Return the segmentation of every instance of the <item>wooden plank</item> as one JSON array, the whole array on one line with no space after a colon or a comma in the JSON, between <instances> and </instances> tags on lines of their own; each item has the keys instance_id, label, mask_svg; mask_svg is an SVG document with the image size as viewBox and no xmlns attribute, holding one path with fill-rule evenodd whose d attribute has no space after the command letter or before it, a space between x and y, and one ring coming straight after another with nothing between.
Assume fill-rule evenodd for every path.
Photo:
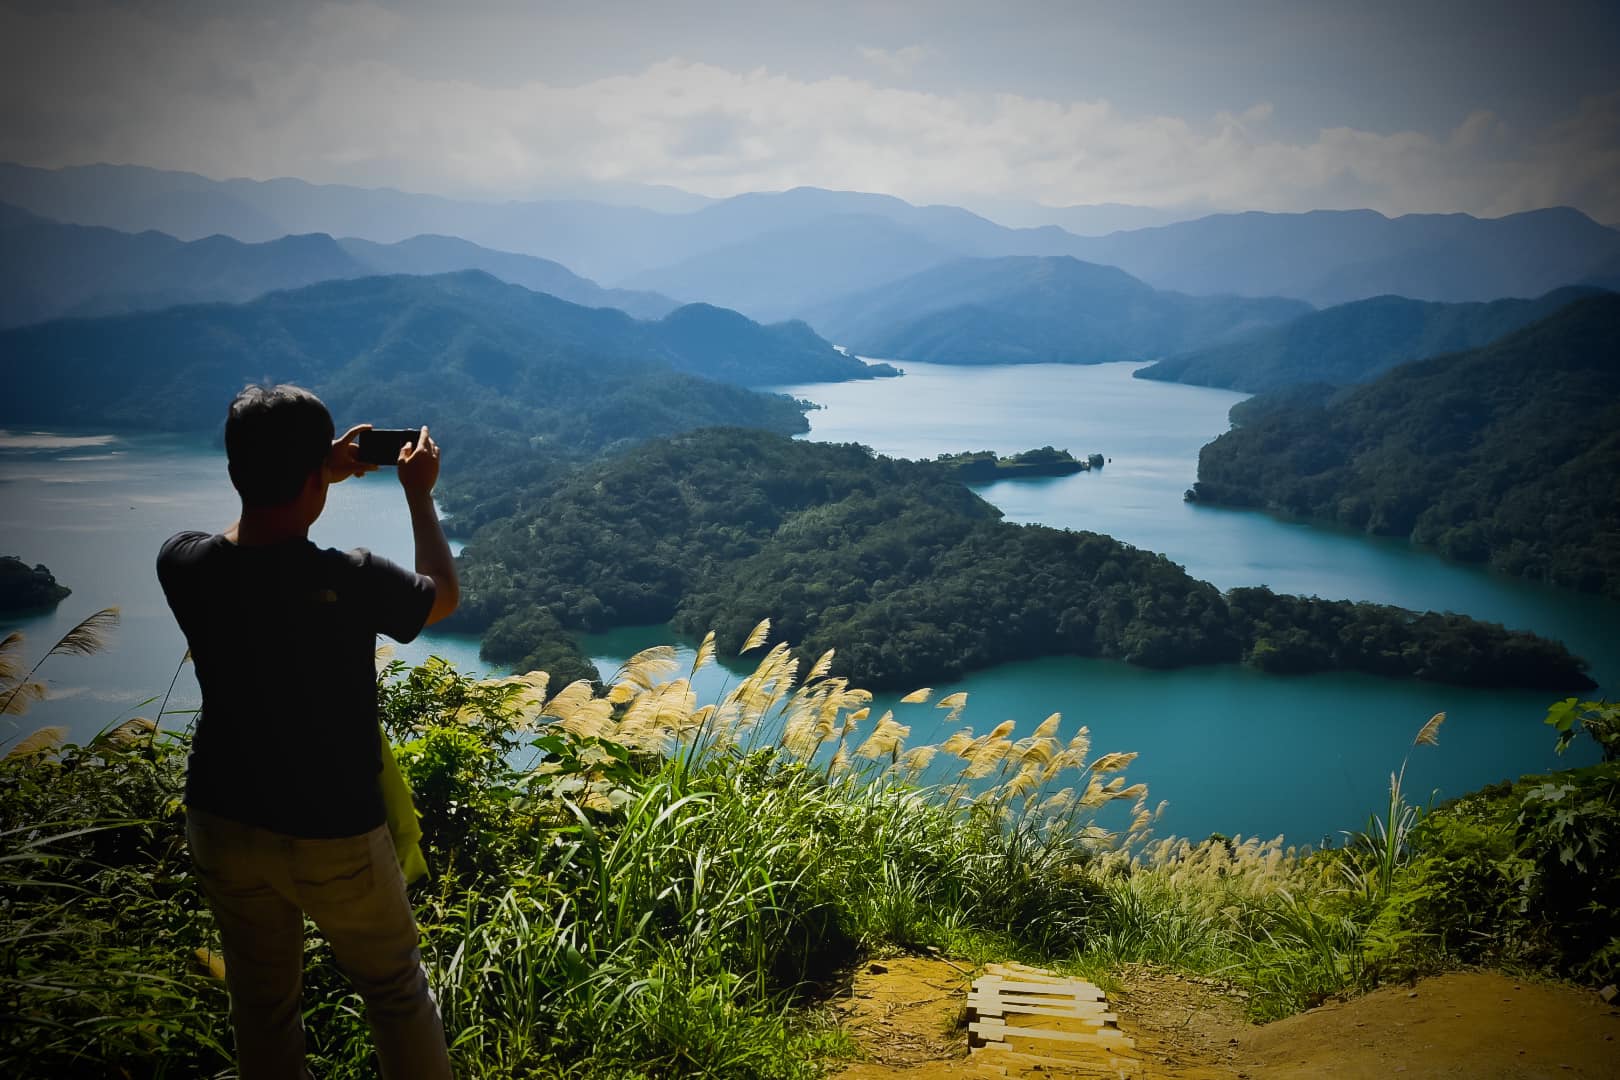
<instances>
[{"instance_id":1,"label":"wooden plank","mask_svg":"<svg viewBox=\"0 0 1620 1080\"><path fill-rule=\"evenodd\" d=\"M1046 1025L1042 1028L1026 1027L1017 1023L1009 1023L994 1017L987 1017L969 1024L969 1028L976 1027L981 1031L1014 1031L1014 1033L1025 1033L1025 1031L1053 1031L1065 1025ZM1095 1033L1113 1038L1124 1038L1124 1032L1116 1028L1090 1028L1090 1031L1055 1031L1060 1035L1087 1035Z\"/></svg>"},{"instance_id":2,"label":"wooden plank","mask_svg":"<svg viewBox=\"0 0 1620 1080\"><path fill-rule=\"evenodd\" d=\"M1068 983L1076 980L1020 964L1009 964L989 963L984 966L984 970L987 974L1017 979L1024 981L1045 981L1059 983Z\"/></svg>"},{"instance_id":3,"label":"wooden plank","mask_svg":"<svg viewBox=\"0 0 1620 1080\"><path fill-rule=\"evenodd\" d=\"M968 1006L1003 1006L1009 1009L1076 1009L1082 1012L1108 1012L1108 1001L1090 1001L1081 997L1026 997L1021 994L984 994L973 991L967 995Z\"/></svg>"},{"instance_id":4,"label":"wooden plank","mask_svg":"<svg viewBox=\"0 0 1620 1080\"><path fill-rule=\"evenodd\" d=\"M1090 984L1077 981L1067 982L1037 981L1018 981L1002 976L991 975L982 977L974 983L975 988L994 989L1000 993L1011 993L1042 997L1058 996L1078 998L1084 1000L1104 1000L1105 995L1098 989Z\"/></svg>"},{"instance_id":5,"label":"wooden plank","mask_svg":"<svg viewBox=\"0 0 1620 1080\"><path fill-rule=\"evenodd\" d=\"M1032 1028L1002 1029L978 1032L986 1045L997 1043L1013 1046L1024 1040L1035 1042L1058 1043L1064 1046L1082 1046L1102 1048L1134 1047L1134 1042L1117 1030L1107 1029L1092 1033L1063 1032Z\"/></svg>"},{"instance_id":6,"label":"wooden plank","mask_svg":"<svg viewBox=\"0 0 1620 1080\"><path fill-rule=\"evenodd\" d=\"M1049 1017L1080 1020L1099 1026L1117 1022L1118 1018L1116 1014L1106 1011L1106 1006L1100 1006L1098 1011L1077 1011L1060 1008L1045 1008L1025 1007L1017 1009L1008 1009L995 1005L976 1005L970 1002L969 1008L973 1018L983 1017L987 1018L1013 1016Z\"/></svg>"},{"instance_id":7,"label":"wooden plank","mask_svg":"<svg viewBox=\"0 0 1620 1080\"><path fill-rule=\"evenodd\" d=\"M1109 1013L1112 1007L1106 1002L1073 1001L1061 999L1037 1002L1014 1000L971 994L966 1001L968 1008L983 1012L1041 1013L1050 1012L1074 1016L1093 1016Z\"/></svg>"}]
</instances>

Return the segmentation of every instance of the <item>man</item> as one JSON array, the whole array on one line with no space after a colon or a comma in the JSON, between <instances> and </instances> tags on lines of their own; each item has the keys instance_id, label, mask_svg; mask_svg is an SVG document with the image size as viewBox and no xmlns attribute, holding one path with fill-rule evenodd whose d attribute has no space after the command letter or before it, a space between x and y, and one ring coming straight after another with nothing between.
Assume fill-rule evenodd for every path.
<instances>
[{"instance_id":1,"label":"man","mask_svg":"<svg viewBox=\"0 0 1620 1080\"><path fill-rule=\"evenodd\" d=\"M420 961L417 930L387 826L379 783L380 755L374 652L378 632L405 643L456 608L459 583L431 496L439 468L439 452L426 427L398 453L398 475L413 522L416 573L362 550L319 549L306 534L324 508L329 484L375 469L357 458L357 426L335 441L332 417L315 395L296 386L244 388L230 406L224 434L230 477L241 499L241 518L222 533L181 532L163 544L156 567L168 602L189 643L203 699L188 768L186 796L190 853L221 933L241 1077L307 1077L300 1002L305 913L316 923L364 1000L384 1078L450 1076L443 1027Z\"/></svg>"}]
</instances>

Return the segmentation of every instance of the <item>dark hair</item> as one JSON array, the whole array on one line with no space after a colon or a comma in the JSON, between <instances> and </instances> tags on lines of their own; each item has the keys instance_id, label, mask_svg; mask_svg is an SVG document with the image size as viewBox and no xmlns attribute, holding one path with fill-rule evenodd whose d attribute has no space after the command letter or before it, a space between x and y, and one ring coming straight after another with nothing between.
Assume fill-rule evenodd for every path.
<instances>
[{"instance_id":1,"label":"dark hair","mask_svg":"<svg viewBox=\"0 0 1620 1080\"><path fill-rule=\"evenodd\" d=\"M297 498L310 473L326 461L334 435L334 423L325 405L312 392L297 386L284 384L272 386L252 385L243 389L231 403L225 426L225 444L231 481L246 505L263 507L283 505Z\"/></svg>"}]
</instances>

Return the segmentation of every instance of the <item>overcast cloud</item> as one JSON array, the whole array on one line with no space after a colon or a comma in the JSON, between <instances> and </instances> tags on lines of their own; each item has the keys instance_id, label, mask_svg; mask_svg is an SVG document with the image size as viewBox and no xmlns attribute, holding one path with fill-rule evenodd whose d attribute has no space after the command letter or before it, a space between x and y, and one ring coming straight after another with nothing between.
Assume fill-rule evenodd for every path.
<instances>
[{"instance_id":1,"label":"overcast cloud","mask_svg":"<svg viewBox=\"0 0 1620 1080\"><path fill-rule=\"evenodd\" d=\"M713 196L807 185L892 193L920 203L1023 198L1058 205L1106 202L1272 209L1367 206L1390 213L1461 210L1489 216L1556 204L1574 205L1607 222L1620 221L1620 35L1613 5L1424 5L1415 15L1396 5L1127 5L1031 4L985 5L580 5L162 4L10 4L0 8L0 159L50 166L106 161L256 178L287 176L459 195L521 197L586 181L667 184Z\"/></svg>"}]
</instances>

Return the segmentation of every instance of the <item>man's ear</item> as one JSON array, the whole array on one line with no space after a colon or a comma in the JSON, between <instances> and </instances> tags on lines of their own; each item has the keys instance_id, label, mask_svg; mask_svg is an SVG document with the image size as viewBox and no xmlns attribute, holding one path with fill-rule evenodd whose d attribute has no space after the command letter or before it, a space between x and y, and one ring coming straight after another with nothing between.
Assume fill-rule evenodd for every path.
<instances>
[{"instance_id":1,"label":"man's ear","mask_svg":"<svg viewBox=\"0 0 1620 1080\"><path fill-rule=\"evenodd\" d=\"M311 523L318 517L324 508L329 485L323 467L317 467L307 475L298 500L300 505L305 507Z\"/></svg>"}]
</instances>

